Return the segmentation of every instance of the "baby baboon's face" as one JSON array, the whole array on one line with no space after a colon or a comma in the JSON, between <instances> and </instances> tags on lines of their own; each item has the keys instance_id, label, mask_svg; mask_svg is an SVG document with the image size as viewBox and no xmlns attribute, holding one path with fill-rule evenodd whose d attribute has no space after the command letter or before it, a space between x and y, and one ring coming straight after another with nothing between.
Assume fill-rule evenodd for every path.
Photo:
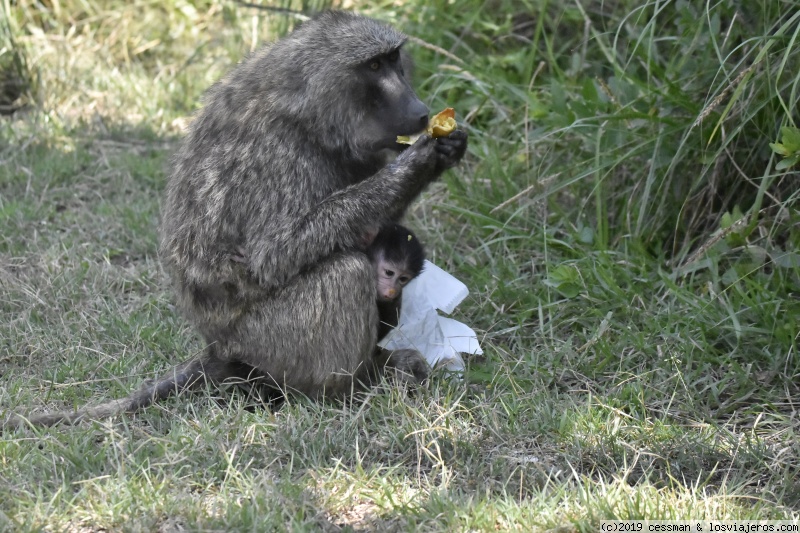
<instances>
[{"instance_id":1,"label":"baby baboon's face","mask_svg":"<svg viewBox=\"0 0 800 533\"><path fill-rule=\"evenodd\" d=\"M403 289L409 281L415 277L408 267L405 263L400 264L386 260L382 257L378 257L376 264L378 300L384 302L390 302L396 300L401 294Z\"/></svg>"}]
</instances>

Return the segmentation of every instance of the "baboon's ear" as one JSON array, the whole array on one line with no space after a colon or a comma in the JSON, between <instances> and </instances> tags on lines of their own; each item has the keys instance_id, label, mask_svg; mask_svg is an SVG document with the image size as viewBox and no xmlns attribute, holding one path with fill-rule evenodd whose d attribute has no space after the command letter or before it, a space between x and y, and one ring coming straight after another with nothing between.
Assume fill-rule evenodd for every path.
<instances>
[{"instance_id":1,"label":"baboon's ear","mask_svg":"<svg viewBox=\"0 0 800 533\"><path fill-rule=\"evenodd\" d=\"M407 52L404 45L400 50L401 63L405 79L411 82L413 78L414 69L415 69L413 60L409 52Z\"/></svg>"}]
</instances>

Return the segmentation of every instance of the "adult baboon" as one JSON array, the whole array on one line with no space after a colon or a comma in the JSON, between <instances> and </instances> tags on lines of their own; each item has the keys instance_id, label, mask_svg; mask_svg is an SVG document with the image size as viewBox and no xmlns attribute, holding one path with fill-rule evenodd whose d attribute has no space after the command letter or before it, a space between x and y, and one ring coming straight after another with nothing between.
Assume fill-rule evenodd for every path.
<instances>
[{"instance_id":1,"label":"adult baboon","mask_svg":"<svg viewBox=\"0 0 800 533\"><path fill-rule=\"evenodd\" d=\"M378 317L374 269L363 249L364 228L377 228L398 220L425 186L461 159L467 147L467 133L458 130L443 138L423 137L387 164L386 150L400 150L395 137L420 132L428 122L428 108L417 98L405 74L411 62L401 48L407 37L390 27L364 17L344 12L326 12L307 22L285 38L252 54L210 89L174 160L163 207L160 254L182 313L193 323L208 345L203 355L179 366L127 398L82 411L33 417L29 423L48 424L135 410L206 379L216 382L229 378L258 377L285 391L296 391L312 397L341 395L351 390L354 378L364 378L383 362L420 380L427 375L427 365L419 352L405 350L389 354L376 352ZM23 425L24 419L14 417L7 425ZM231 261L231 255L241 255L247 262Z\"/></svg>"}]
</instances>

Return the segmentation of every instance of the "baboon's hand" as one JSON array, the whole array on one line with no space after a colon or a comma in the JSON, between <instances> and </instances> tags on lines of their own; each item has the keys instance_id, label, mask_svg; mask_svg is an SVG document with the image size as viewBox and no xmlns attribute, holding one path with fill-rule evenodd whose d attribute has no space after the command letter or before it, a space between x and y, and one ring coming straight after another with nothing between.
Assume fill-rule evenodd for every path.
<instances>
[{"instance_id":1,"label":"baboon's hand","mask_svg":"<svg viewBox=\"0 0 800 533\"><path fill-rule=\"evenodd\" d=\"M467 134L462 130L455 130L446 137L433 138L428 134L424 134L412 145L403 152L396 162L411 160L412 168L421 172L427 181L435 180L442 172L456 165L464 155L467 145Z\"/></svg>"},{"instance_id":2,"label":"baboon's hand","mask_svg":"<svg viewBox=\"0 0 800 533\"><path fill-rule=\"evenodd\" d=\"M437 175L446 170L455 166L461 160L465 153L468 142L468 136L465 130L455 130L447 136L439 137L433 140L437 156L436 165L436 171Z\"/></svg>"},{"instance_id":3,"label":"baboon's hand","mask_svg":"<svg viewBox=\"0 0 800 533\"><path fill-rule=\"evenodd\" d=\"M377 236L380 230L376 227L367 228L359 241L358 246L360 250L366 250L370 247Z\"/></svg>"},{"instance_id":4,"label":"baboon's hand","mask_svg":"<svg viewBox=\"0 0 800 533\"><path fill-rule=\"evenodd\" d=\"M425 358L419 351L412 349L401 349L392 351L385 366L395 369L395 377L400 383L413 384L422 384L428 377L430 372L430 368Z\"/></svg>"}]
</instances>

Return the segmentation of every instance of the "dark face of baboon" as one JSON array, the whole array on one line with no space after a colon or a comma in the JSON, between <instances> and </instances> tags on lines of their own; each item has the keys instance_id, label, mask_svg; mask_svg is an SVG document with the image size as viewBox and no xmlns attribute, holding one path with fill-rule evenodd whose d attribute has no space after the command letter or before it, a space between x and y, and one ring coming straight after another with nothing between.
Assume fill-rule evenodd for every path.
<instances>
[{"instance_id":1,"label":"dark face of baboon","mask_svg":"<svg viewBox=\"0 0 800 533\"><path fill-rule=\"evenodd\" d=\"M199 331L208 346L203 356L179 366L126 399L72 413L57 413L31 423L53 423L134 410L176 391L212 380L256 378L283 390L297 391L313 397L342 395L353 389L355 379L368 381L374 369L388 365L417 380L425 378L427 365L419 351L375 352L378 320L374 267L364 250L364 228L378 228L397 222L421 191L444 171L456 165L466 152L467 136L461 129L437 140L425 135L387 164L384 152L395 148L394 137L421 131L427 123L428 108L418 100L408 81L408 60L401 49L407 37L387 25L349 13L326 12L307 22L281 40L252 54L210 89L174 159L162 211L160 255L182 313ZM19 417L6 423L21 426Z\"/></svg>"},{"instance_id":2,"label":"dark face of baboon","mask_svg":"<svg viewBox=\"0 0 800 533\"><path fill-rule=\"evenodd\" d=\"M386 148L399 150L401 146L396 141L397 135L406 135L418 132L427 126L429 110L417 97L404 75L403 63L400 49L396 49L386 54L372 58L360 67L357 75L364 80L364 103L367 110L363 123L358 132L358 144L365 146L372 145L372 149Z\"/></svg>"},{"instance_id":3,"label":"dark face of baboon","mask_svg":"<svg viewBox=\"0 0 800 533\"><path fill-rule=\"evenodd\" d=\"M401 48L406 38L389 27L376 25L373 21L344 13L330 12L303 25L288 42L299 42L307 50L305 39L320 39L319 26L324 24L328 33L312 53L317 56L308 62L316 63L327 56L336 56L336 62L332 64L327 61L323 65L315 64L320 70L309 71L303 76L320 103L325 102L331 108L324 113L337 121L318 131L340 135L345 132L355 152L373 151L385 148L397 149L396 136L420 132L427 125L429 110L417 97L406 76L405 67L409 62ZM354 37L361 43L357 50L353 49Z\"/></svg>"}]
</instances>

